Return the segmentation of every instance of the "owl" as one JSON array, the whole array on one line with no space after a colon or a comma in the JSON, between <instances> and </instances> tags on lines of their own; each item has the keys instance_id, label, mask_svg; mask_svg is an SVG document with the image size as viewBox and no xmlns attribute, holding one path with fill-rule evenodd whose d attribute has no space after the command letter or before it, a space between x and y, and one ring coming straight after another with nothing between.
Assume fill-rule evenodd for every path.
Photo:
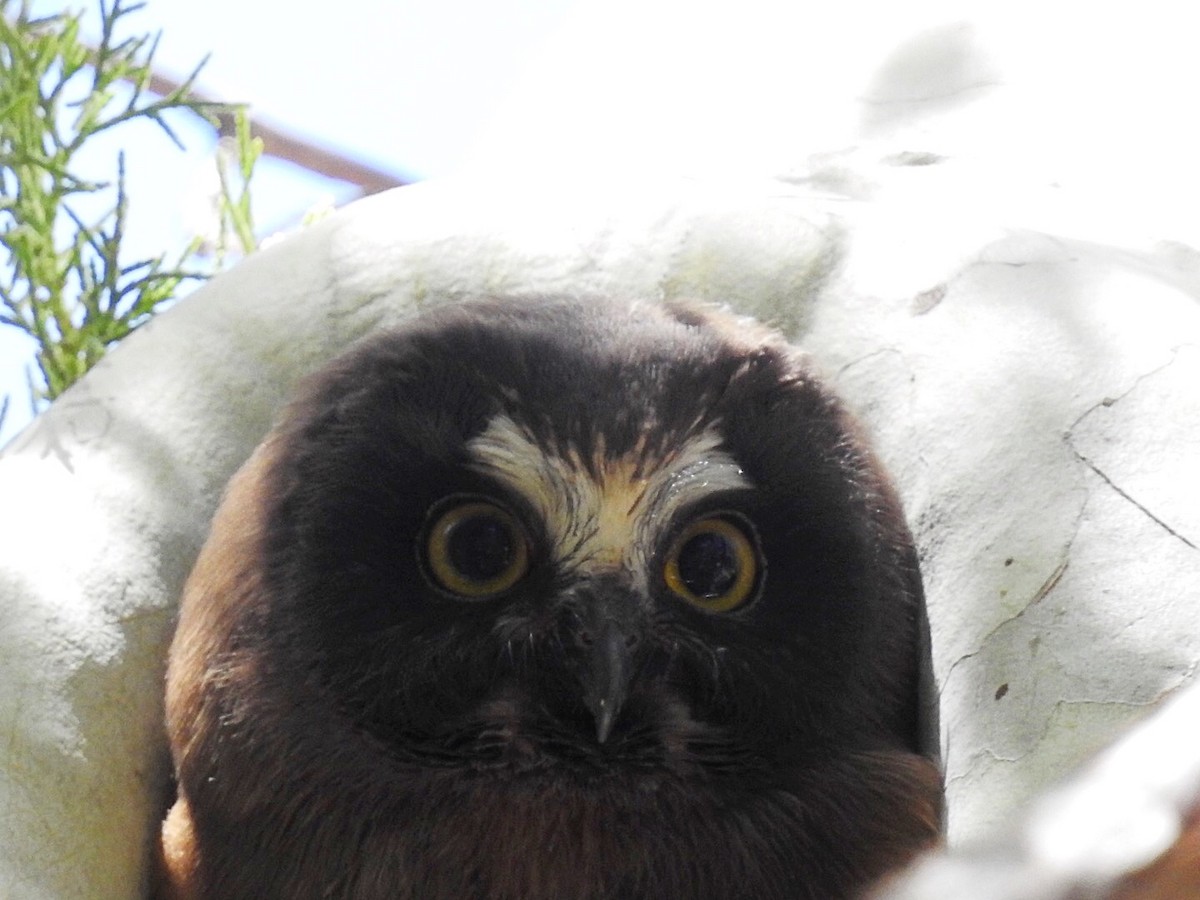
<instances>
[{"instance_id":1,"label":"owl","mask_svg":"<svg viewBox=\"0 0 1200 900\"><path fill-rule=\"evenodd\" d=\"M708 307L551 298L468 301L436 309L364 342L311 378L228 488L184 595L168 665L166 709L178 793L161 829L161 896L202 900L287 898L553 900L620 898L846 899L938 838L943 792L927 698L928 638L918 561L894 491L850 417L786 341L754 323Z\"/></svg>"}]
</instances>

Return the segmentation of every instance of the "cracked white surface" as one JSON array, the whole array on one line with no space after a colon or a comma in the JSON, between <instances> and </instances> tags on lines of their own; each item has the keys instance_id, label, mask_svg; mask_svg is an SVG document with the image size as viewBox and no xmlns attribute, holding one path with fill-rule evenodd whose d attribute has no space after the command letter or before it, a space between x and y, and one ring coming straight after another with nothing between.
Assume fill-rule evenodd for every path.
<instances>
[{"instance_id":1,"label":"cracked white surface","mask_svg":"<svg viewBox=\"0 0 1200 900\"><path fill-rule=\"evenodd\" d=\"M1200 312L1196 299L1170 286L1169 269L1090 245L1029 232L1012 234L982 247L975 259L937 283L937 303L920 296L915 307L898 298L892 316L880 315L877 299L869 327L866 305L845 303L814 334L837 335L840 385L866 412L901 486L922 553L941 694L952 839L966 839L1008 822L1021 801L1049 783L1193 676L1200 651L1200 557L1192 540L1200 497L1200 384L1196 370ZM845 271L874 267L851 256Z\"/></svg>"},{"instance_id":2,"label":"cracked white surface","mask_svg":"<svg viewBox=\"0 0 1200 900\"><path fill-rule=\"evenodd\" d=\"M877 900L940 900L963 897L991 900L1075 900L1108 898L1127 875L1142 872L1182 838L1200 792L1200 754L1196 753L1200 716L1200 684L1193 684L1172 698L1129 735L1107 749L1070 778L1040 795L1019 818L987 839L927 855L873 896ZM1134 892L1120 891L1120 896L1181 898L1194 896L1189 887L1161 876ZM1176 876L1190 867L1186 856L1175 861Z\"/></svg>"},{"instance_id":3,"label":"cracked white surface","mask_svg":"<svg viewBox=\"0 0 1200 900\"><path fill-rule=\"evenodd\" d=\"M479 293L567 292L715 298L776 323L805 346L866 422L899 485L923 557L941 693L952 840L966 840L1007 822L1016 808L1193 677L1200 652L1200 258L1194 166L1200 150L1176 132L1159 153L1123 170L1103 138L1120 121L1147 124L1147 96L1160 104L1200 78L1162 81L1161 64L1128 73L1125 93L1093 97L1093 82L1113 88L1106 54L1087 46L1071 71L1055 75L1056 37L1104 27L1104 12L1082 24L1050 16L1035 33L981 10L972 19L930 3L918 17L892 16L829 76L800 54L763 61L779 70L778 109L815 97L812 119L737 120L774 168L736 180L551 174L532 180L465 179L421 186L365 201L248 261L134 336L3 454L0 473L0 897L105 898L137 895L162 788L161 665L173 604L225 481L259 438L296 379L360 336L425 307ZM683 163L700 161L668 112L637 139L675 148ZM849 4L835 34L855 34L862 11ZM1028 125L1063 140L1036 153ZM1103 33L1127 44L1140 34L1135 24ZM1069 128L1059 120L1065 107L1082 112ZM591 136L620 132L589 120Z\"/></svg>"}]
</instances>

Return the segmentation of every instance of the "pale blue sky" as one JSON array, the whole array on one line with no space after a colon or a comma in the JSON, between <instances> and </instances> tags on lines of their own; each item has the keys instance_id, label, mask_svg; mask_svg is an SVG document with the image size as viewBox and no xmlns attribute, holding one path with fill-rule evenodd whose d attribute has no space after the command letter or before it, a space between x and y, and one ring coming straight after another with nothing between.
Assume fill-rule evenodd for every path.
<instances>
[{"instance_id":1,"label":"pale blue sky","mask_svg":"<svg viewBox=\"0 0 1200 900\"><path fill-rule=\"evenodd\" d=\"M274 0L152 0L125 20L130 33L163 32L155 67L167 76L182 77L207 54L211 55L198 83L202 90L225 100L250 102L256 114L278 127L402 177L425 178L449 174L466 162L495 110L578 0L345 0L339 4L283 5ZM97 173L113 173L117 149L125 149L131 213L128 249L138 257L176 251L194 227L206 180L212 177L212 143L202 129L183 126L188 153L181 153L153 128L120 130L93 155ZM256 221L265 229L284 227L328 197L341 204L354 195L345 185L310 176L292 166L268 161L261 165L254 186ZM30 419L25 376L32 344L14 329L0 327L0 396L11 395L10 410L0 438L1 445ZM33 9L44 13L69 8L95 12L96 0L66 3L38 0Z\"/></svg>"}]
</instances>

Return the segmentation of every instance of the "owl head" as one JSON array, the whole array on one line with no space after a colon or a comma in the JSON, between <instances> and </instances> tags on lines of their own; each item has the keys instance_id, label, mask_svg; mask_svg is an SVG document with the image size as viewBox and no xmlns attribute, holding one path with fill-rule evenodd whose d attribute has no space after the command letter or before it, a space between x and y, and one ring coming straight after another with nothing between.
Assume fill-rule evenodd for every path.
<instances>
[{"instance_id":1,"label":"owl head","mask_svg":"<svg viewBox=\"0 0 1200 900\"><path fill-rule=\"evenodd\" d=\"M844 897L927 843L937 834L941 788L921 686L929 658L921 584L911 539L892 489L850 418L792 347L758 325L712 310L610 300L471 301L435 311L367 341L313 377L230 487L184 597L168 673L168 720L180 794L163 830L167 877L180 897Z\"/></svg>"}]
</instances>

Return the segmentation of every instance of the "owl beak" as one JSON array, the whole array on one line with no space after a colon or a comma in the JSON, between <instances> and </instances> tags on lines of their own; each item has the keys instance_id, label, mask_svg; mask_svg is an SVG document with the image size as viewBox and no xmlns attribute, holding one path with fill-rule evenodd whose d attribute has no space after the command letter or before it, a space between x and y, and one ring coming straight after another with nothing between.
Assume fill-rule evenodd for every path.
<instances>
[{"instance_id":1,"label":"owl beak","mask_svg":"<svg viewBox=\"0 0 1200 900\"><path fill-rule=\"evenodd\" d=\"M606 742L628 695L632 669L632 648L637 639L629 630L610 618L605 618L592 635L584 677L584 701L595 719L597 741L602 744Z\"/></svg>"},{"instance_id":2,"label":"owl beak","mask_svg":"<svg viewBox=\"0 0 1200 900\"><path fill-rule=\"evenodd\" d=\"M572 592L573 622L578 653L579 676L583 701L595 720L597 741L602 744L608 740L630 693L630 687L637 670L637 658L645 626L645 601L638 590L618 576L605 574L584 579Z\"/></svg>"}]
</instances>

